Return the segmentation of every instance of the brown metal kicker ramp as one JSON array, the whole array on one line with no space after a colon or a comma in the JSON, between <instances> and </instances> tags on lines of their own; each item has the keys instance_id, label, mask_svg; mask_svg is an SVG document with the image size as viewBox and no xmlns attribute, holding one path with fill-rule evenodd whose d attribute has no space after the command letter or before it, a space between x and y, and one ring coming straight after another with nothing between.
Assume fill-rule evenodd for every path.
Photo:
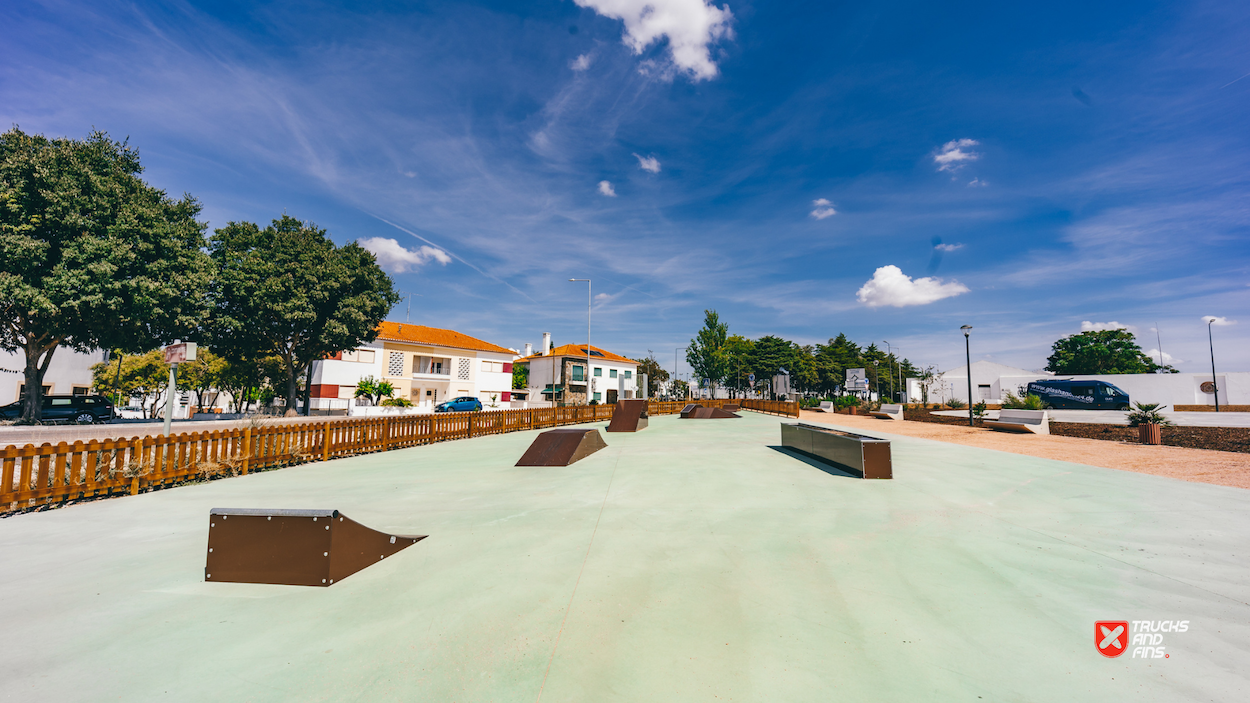
<instances>
[{"instance_id":1,"label":"brown metal kicker ramp","mask_svg":"<svg viewBox=\"0 0 1250 703\"><path fill-rule=\"evenodd\" d=\"M616 403L611 421L605 431L609 432L635 432L648 427L647 400L621 400Z\"/></svg>"},{"instance_id":2,"label":"brown metal kicker ramp","mask_svg":"<svg viewBox=\"0 0 1250 703\"><path fill-rule=\"evenodd\" d=\"M597 429L553 429L539 434L515 466L567 466L607 446Z\"/></svg>"},{"instance_id":3,"label":"brown metal kicker ramp","mask_svg":"<svg viewBox=\"0 0 1250 703\"><path fill-rule=\"evenodd\" d=\"M714 419L739 418L740 416L735 413L715 407L707 407L697 404L692 403L684 406L679 416L684 419Z\"/></svg>"},{"instance_id":4,"label":"brown metal kicker ramp","mask_svg":"<svg viewBox=\"0 0 1250 703\"><path fill-rule=\"evenodd\" d=\"M213 508L210 512L210 523L205 581L320 586L328 586L410 546L427 536L392 535L374 530L343 516L336 510L286 510Z\"/></svg>"}]
</instances>

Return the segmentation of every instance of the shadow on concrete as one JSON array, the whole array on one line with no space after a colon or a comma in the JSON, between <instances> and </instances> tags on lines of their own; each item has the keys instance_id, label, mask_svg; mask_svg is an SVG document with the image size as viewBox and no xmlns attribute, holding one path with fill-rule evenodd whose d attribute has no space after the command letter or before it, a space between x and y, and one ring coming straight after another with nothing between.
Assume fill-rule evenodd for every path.
<instances>
[{"instance_id":1,"label":"shadow on concrete","mask_svg":"<svg viewBox=\"0 0 1250 703\"><path fill-rule=\"evenodd\" d=\"M768 447L773 450L791 457L809 465L833 476L838 477L852 478L858 480L862 477L841 468L836 465L787 447L771 445Z\"/></svg>"}]
</instances>

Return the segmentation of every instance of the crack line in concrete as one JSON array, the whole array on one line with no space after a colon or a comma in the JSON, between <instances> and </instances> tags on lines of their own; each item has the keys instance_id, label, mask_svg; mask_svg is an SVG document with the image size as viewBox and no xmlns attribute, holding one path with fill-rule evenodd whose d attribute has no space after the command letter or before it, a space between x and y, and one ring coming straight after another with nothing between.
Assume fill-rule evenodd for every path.
<instances>
[{"instance_id":1,"label":"crack line in concrete","mask_svg":"<svg viewBox=\"0 0 1250 703\"><path fill-rule=\"evenodd\" d=\"M618 452L609 481L605 495L593 529L581 567L562 620L544 676L536 701L538 703L541 699L550 670L569 614L586 565L588 562L589 556L606 503L610 492L616 469L619 464L620 455Z\"/></svg>"}]
</instances>

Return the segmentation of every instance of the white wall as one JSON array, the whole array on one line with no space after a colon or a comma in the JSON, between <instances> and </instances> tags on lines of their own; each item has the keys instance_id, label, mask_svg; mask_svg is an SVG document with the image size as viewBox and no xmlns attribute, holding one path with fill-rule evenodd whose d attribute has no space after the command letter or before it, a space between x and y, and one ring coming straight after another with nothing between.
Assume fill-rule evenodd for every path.
<instances>
[{"instance_id":1,"label":"white wall","mask_svg":"<svg viewBox=\"0 0 1250 703\"><path fill-rule=\"evenodd\" d=\"M973 364L973 386L974 402L979 401L978 386L985 383L991 385L989 403L996 404L1009 392L1019 394L1019 387L1041 379L1102 381L1116 386L1128 393L1132 402L1157 403L1168 406L1179 405L1215 405L1214 394L1202 393L1201 384L1212 380L1210 373L1072 375L1023 374L1012 372L994 376L993 369L980 369ZM1221 405L1250 405L1250 372L1231 372L1216 375ZM949 372L936 379L930 387L929 402L941 402L952 397L967 402L967 377L962 368L955 372ZM907 378L909 402L920 402L920 380Z\"/></svg>"},{"instance_id":2,"label":"white wall","mask_svg":"<svg viewBox=\"0 0 1250 703\"><path fill-rule=\"evenodd\" d=\"M93 382L91 367L104 359L104 353L101 349L86 353L77 352L63 346L55 351L42 384L52 386L51 394L72 394L74 387L91 387ZM18 401L20 387L24 384L25 353L21 351L12 352L0 351L0 405Z\"/></svg>"}]
</instances>

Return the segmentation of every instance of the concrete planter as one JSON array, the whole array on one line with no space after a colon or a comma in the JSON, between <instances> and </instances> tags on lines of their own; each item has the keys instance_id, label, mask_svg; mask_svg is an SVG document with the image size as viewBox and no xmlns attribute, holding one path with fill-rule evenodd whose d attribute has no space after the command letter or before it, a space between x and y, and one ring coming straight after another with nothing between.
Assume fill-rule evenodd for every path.
<instances>
[{"instance_id":1,"label":"concrete planter","mask_svg":"<svg viewBox=\"0 0 1250 703\"><path fill-rule=\"evenodd\" d=\"M1161 445L1161 425L1152 423L1143 423L1138 426L1140 442L1146 445Z\"/></svg>"}]
</instances>

